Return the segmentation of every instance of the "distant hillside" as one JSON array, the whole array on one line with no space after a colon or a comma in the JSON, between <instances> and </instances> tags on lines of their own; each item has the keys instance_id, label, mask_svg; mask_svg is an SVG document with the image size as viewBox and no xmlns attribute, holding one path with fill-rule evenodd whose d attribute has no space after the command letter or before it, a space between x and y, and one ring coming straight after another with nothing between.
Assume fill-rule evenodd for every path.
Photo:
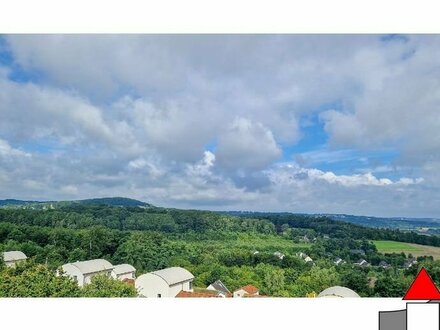
<instances>
[{"instance_id":1,"label":"distant hillside","mask_svg":"<svg viewBox=\"0 0 440 330\"><path fill-rule=\"evenodd\" d=\"M403 231L412 231L421 234L429 234L440 235L440 219L432 218L417 218L395 217L388 217L390 218L382 217L362 216L343 214L297 214L314 217L326 217L335 220L369 227L378 228L399 229ZM255 216L255 217L274 214L284 215L293 214L286 212L277 213L251 212L232 211L224 213L236 216Z\"/></svg>"},{"instance_id":2,"label":"distant hillside","mask_svg":"<svg viewBox=\"0 0 440 330\"><path fill-rule=\"evenodd\" d=\"M14 199L6 199L4 200L0 200L0 207L9 206L16 206L27 205L34 204L45 203L47 202L31 201L26 201Z\"/></svg>"},{"instance_id":3,"label":"distant hillside","mask_svg":"<svg viewBox=\"0 0 440 330\"><path fill-rule=\"evenodd\" d=\"M23 208L40 209L55 208L67 206L78 205L97 205L120 206L129 206L148 207L153 205L137 200L128 198L118 197L109 197L107 198L99 198L79 200L69 201L30 201L11 199L0 200L0 208Z\"/></svg>"},{"instance_id":4,"label":"distant hillside","mask_svg":"<svg viewBox=\"0 0 440 330\"><path fill-rule=\"evenodd\" d=\"M144 207L151 206L150 204L137 200L128 198L120 197L110 197L108 198L98 198L81 200L77 201L73 201L72 203L78 203L84 205L98 205L119 206L137 206Z\"/></svg>"}]
</instances>

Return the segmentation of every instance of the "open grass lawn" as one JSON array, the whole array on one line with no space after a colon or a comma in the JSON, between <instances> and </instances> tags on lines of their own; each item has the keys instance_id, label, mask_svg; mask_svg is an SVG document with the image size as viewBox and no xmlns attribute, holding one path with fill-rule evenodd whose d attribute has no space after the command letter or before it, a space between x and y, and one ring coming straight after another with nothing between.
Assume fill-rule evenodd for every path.
<instances>
[{"instance_id":1,"label":"open grass lawn","mask_svg":"<svg viewBox=\"0 0 440 330\"><path fill-rule=\"evenodd\" d=\"M398 253L403 252L407 254L411 253L414 257L426 255L433 256L435 260L440 259L440 247L426 246L417 244L401 242L391 241L373 241L379 252L384 253Z\"/></svg>"}]
</instances>

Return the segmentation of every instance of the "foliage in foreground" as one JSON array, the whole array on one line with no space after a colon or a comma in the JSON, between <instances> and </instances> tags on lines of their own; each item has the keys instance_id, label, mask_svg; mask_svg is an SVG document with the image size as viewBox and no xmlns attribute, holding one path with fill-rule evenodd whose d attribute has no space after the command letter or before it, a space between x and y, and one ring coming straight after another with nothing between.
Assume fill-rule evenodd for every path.
<instances>
[{"instance_id":1,"label":"foliage in foreground","mask_svg":"<svg viewBox=\"0 0 440 330\"><path fill-rule=\"evenodd\" d=\"M44 265L31 262L18 264L16 268L3 268L0 272L0 297L136 297L136 291L134 287L128 284L110 278L99 276L94 277L91 284L87 285L83 288L79 288L75 281L65 276L56 276L56 273Z\"/></svg>"}]
</instances>

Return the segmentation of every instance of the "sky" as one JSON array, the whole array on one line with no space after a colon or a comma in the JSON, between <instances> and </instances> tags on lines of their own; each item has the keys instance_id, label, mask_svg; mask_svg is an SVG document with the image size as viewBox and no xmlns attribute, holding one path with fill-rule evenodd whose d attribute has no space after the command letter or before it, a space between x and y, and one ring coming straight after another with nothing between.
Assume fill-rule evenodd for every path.
<instances>
[{"instance_id":1,"label":"sky","mask_svg":"<svg viewBox=\"0 0 440 330\"><path fill-rule=\"evenodd\" d=\"M306 213L340 213L381 216L440 217L440 36L436 35L1 35L0 40L0 197L33 200L66 200L114 196L135 198L160 206L217 210L284 211Z\"/></svg>"}]
</instances>

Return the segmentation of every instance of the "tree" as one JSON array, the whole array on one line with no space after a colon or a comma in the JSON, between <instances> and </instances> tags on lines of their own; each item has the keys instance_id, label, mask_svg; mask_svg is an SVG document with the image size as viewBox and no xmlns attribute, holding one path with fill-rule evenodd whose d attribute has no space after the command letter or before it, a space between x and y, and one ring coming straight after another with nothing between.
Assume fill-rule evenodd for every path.
<instances>
[{"instance_id":1,"label":"tree","mask_svg":"<svg viewBox=\"0 0 440 330\"><path fill-rule=\"evenodd\" d=\"M340 283L339 275L336 271L334 267L328 269L324 269L319 267L313 267L311 270L304 273L299 277L295 283L294 295L305 297L307 293L316 292L320 292L327 288L332 286L339 285Z\"/></svg>"},{"instance_id":2,"label":"tree","mask_svg":"<svg viewBox=\"0 0 440 330\"><path fill-rule=\"evenodd\" d=\"M92 279L90 284L86 284L83 288L81 294L85 297L137 297L137 292L134 286L116 279L114 279L105 275L95 275Z\"/></svg>"},{"instance_id":3,"label":"tree","mask_svg":"<svg viewBox=\"0 0 440 330\"><path fill-rule=\"evenodd\" d=\"M0 272L0 297L80 297L80 290L76 283L68 277L62 276L56 276L56 274L44 265L35 264L31 261L17 265L16 268L7 268Z\"/></svg>"}]
</instances>

